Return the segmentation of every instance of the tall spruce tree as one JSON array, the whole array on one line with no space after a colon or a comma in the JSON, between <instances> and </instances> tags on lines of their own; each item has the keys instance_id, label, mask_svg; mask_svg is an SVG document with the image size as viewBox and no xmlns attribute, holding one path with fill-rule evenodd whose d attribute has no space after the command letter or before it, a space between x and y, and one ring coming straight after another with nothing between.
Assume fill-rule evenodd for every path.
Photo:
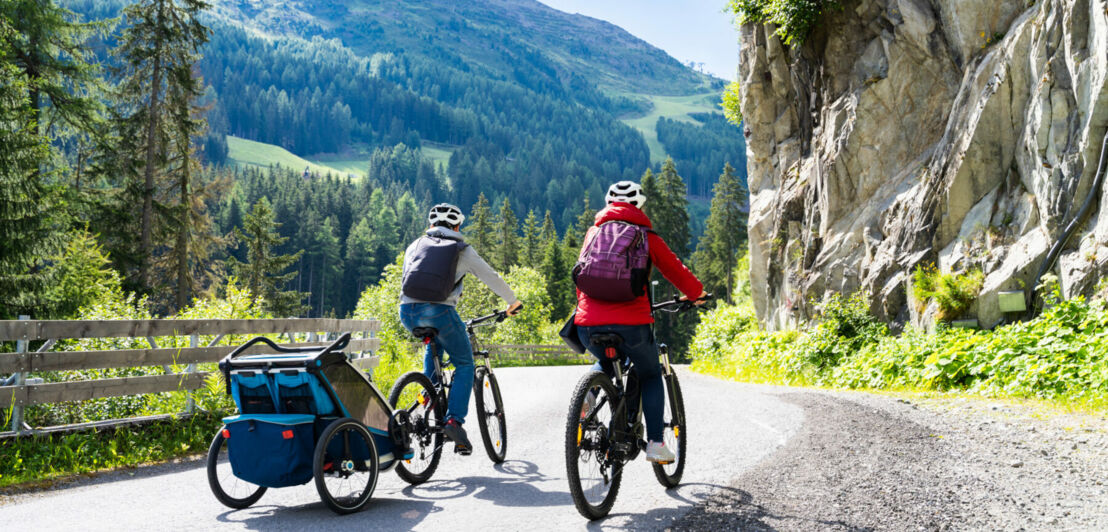
<instances>
[{"instance_id":1,"label":"tall spruce tree","mask_svg":"<svg viewBox=\"0 0 1108 532\"><path fill-rule=\"evenodd\" d=\"M541 262L543 251L543 245L541 229L536 216L534 210L530 210L523 224L522 250L521 261L524 265L533 268L537 268Z\"/></svg>"},{"instance_id":2,"label":"tall spruce tree","mask_svg":"<svg viewBox=\"0 0 1108 532\"><path fill-rule=\"evenodd\" d=\"M303 250L290 255L279 255L276 249L287 241L288 237L281 237L277 230L281 224L274 221L274 213L268 200L263 196L246 216L242 230L236 229L235 234L247 246L247 263L242 263L232 258L228 260L235 275L245 282L254 297L264 299L266 308L276 316L287 317L297 316L303 311L300 292L283 290L285 286L297 273L285 271L301 258Z\"/></svg>"},{"instance_id":3,"label":"tall spruce tree","mask_svg":"<svg viewBox=\"0 0 1108 532\"><path fill-rule=\"evenodd\" d=\"M172 157L181 152L172 145L180 142L179 130L190 127L188 113L180 113L180 103L172 102L174 95L191 102L189 95L197 85L191 69L198 58L199 48L208 41L209 30L200 22L199 15L210 5L202 0L140 0L123 10L126 27L122 33L116 51L121 78L119 92L123 146L130 149L134 162L124 165L132 174L142 203L140 219L139 262L139 282L147 289L152 288L151 267L156 227L156 194L161 181L166 180L166 171Z\"/></svg>"},{"instance_id":4,"label":"tall spruce tree","mask_svg":"<svg viewBox=\"0 0 1108 532\"><path fill-rule=\"evenodd\" d=\"M724 168L716 184L704 235L700 238L694 258L697 273L708 291L717 292L723 291L728 302L733 302L732 272L739 252L746 237L746 217L743 209L747 196L747 192L728 162Z\"/></svg>"},{"instance_id":5,"label":"tall spruce tree","mask_svg":"<svg viewBox=\"0 0 1108 532\"><path fill-rule=\"evenodd\" d=\"M60 251L67 227L67 205L59 201L66 190L50 185L61 177L57 171L65 165L60 147L74 136L99 136L101 120L99 71L93 63L86 41L101 26L80 23L72 12L42 0L10 0L0 3L0 164L0 259L0 319L25 312L41 318L47 318L46 280L42 274L44 258Z\"/></svg>"},{"instance_id":6,"label":"tall spruce tree","mask_svg":"<svg viewBox=\"0 0 1108 532\"><path fill-rule=\"evenodd\" d=\"M519 262L520 247L520 239L518 233L519 223L511 208L509 199L505 198L501 206L498 217L497 238L497 249L493 258L495 266L501 271L507 271Z\"/></svg>"},{"instance_id":7,"label":"tall spruce tree","mask_svg":"<svg viewBox=\"0 0 1108 532\"><path fill-rule=\"evenodd\" d=\"M489 257L494 248L495 236L489 202L482 192L473 207L469 218L471 222L468 228L468 243L483 257Z\"/></svg>"},{"instance_id":8,"label":"tall spruce tree","mask_svg":"<svg viewBox=\"0 0 1108 532\"><path fill-rule=\"evenodd\" d=\"M558 239L558 237L550 210L546 210L540 234L543 247L550 242Z\"/></svg>"},{"instance_id":9,"label":"tall spruce tree","mask_svg":"<svg viewBox=\"0 0 1108 532\"><path fill-rule=\"evenodd\" d=\"M570 272L570 266L565 259L565 247L556 239L552 239L546 243L543 255L543 260L540 270L547 282L546 289L552 303L552 316L555 320L564 319L574 307L576 296Z\"/></svg>"},{"instance_id":10,"label":"tall spruce tree","mask_svg":"<svg viewBox=\"0 0 1108 532\"><path fill-rule=\"evenodd\" d=\"M676 255L683 260L688 258L690 234L685 183L677 173L672 159L666 159L657 175L648 170L643 176L642 183L647 199L644 210L651 220L655 231L667 244ZM694 313L667 314L658 315L656 332L658 339L674 348L675 356L678 360L684 360L684 349L692 335L697 318ZM655 295L660 299L676 293L656 270L652 276L663 290Z\"/></svg>"}]
</instances>

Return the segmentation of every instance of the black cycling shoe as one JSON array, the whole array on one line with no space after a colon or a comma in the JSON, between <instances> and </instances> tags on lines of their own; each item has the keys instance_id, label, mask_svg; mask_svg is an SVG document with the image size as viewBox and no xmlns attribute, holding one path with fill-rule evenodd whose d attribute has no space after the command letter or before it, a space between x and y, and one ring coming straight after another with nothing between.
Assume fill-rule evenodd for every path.
<instances>
[{"instance_id":1,"label":"black cycling shoe","mask_svg":"<svg viewBox=\"0 0 1108 532\"><path fill-rule=\"evenodd\" d=\"M472 453L472 446L468 439L464 428L454 419L449 419L445 425L443 431L446 437L455 442L455 452L467 456Z\"/></svg>"}]
</instances>

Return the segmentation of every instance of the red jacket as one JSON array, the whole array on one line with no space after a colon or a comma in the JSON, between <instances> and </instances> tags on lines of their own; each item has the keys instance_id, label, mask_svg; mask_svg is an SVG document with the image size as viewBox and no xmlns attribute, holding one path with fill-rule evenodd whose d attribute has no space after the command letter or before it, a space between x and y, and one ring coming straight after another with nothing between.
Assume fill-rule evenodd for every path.
<instances>
[{"instance_id":1,"label":"red jacket","mask_svg":"<svg viewBox=\"0 0 1108 532\"><path fill-rule=\"evenodd\" d=\"M644 295L631 301L619 302L603 301L590 298L577 289L578 305L575 318L575 324L583 326L610 325L640 325L653 323L649 295ZM690 299L698 297L704 291L701 283L669 248L661 237L652 232L647 234L651 264L659 270L664 277ZM587 243L600 224L613 220L623 221L650 228L652 227L651 221L640 209L627 203L616 202L597 213L594 226L590 228L582 242Z\"/></svg>"}]
</instances>

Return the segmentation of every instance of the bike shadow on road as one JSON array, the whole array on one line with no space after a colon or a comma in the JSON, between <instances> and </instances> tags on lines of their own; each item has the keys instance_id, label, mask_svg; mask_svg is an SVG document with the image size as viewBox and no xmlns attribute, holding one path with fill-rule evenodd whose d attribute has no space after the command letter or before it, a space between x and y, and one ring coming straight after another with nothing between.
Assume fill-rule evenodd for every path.
<instances>
[{"instance_id":1,"label":"bike shadow on road","mask_svg":"<svg viewBox=\"0 0 1108 532\"><path fill-rule=\"evenodd\" d=\"M653 510L642 515L612 514L603 520L592 523L587 527L591 530L611 529L603 525L606 520L621 517L631 517L631 522L621 527L634 530L672 527L676 529L715 529L720 528L756 532L772 532L780 529L772 523L783 523L787 529L832 530L851 532L873 532L872 528L858 527L839 520L828 520L776 512L754 501L750 493L734 487L725 487L712 484L683 484L678 488L667 490L667 494L674 498L694 505L692 509L678 518L665 522L664 509ZM723 495L731 502L725 509L716 507L710 511L704 501L692 501L677 492L682 488L697 485L711 487L715 495ZM727 513L726 518L705 516L710 513Z\"/></svg>"},{"instance_id":2,"label":"bike shadow on road","mask_svg":"<svg viewBox=\"0 0 1108 532\"><path fill-rule=\"evenodd\" d=\"M541 472L536 464L522 460L510 460L494 466L497 471L508 476L468 476L447 480L429 481L423 484L405 487L402 492L413 499L432 500L444 500L471 496L478 499L490 501L499 506L526 507L542 507L572 505L572 500L568 491L545 491L535 486L536 482L556 480L562 477L551 477Z\"/></svg>"},{"instance_id":3,"label":"bike shadow on road","mask_svg":"<svg viewBox=\"0 0 1108 532\"><path fill-rule=\"evenodd\" d=\"M364 510L344 516L337 516L320 501L291 506L278 504L272 505L259 504L244 510L227 510L216 517L221 524L234 524L252 530L299 530L346 529L356 526L358 530L411 530L430 514L440 511L433 502L398 498L379 497L375 495Z\"/></svg>"}]
</instances>

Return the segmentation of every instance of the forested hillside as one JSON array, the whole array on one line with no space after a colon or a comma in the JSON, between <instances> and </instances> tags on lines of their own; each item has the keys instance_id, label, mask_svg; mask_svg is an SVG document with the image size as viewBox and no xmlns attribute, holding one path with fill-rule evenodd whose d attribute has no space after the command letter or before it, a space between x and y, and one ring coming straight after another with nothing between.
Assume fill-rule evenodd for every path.
<instances>
[{"instance_id":1,"label":"forested hillside","mask_svg":"<svg viewBox=\"0 0 1108 532\"><path fill-rule=\"evenodd\" d=\"M637 178L650 164L650 152L640 133L619 119L650 111L650 94L707 94L721 91L722 82L692 71L668 55L614 26L591 18L558 12L539 3L520 0L469 5L450 2L285 2L278 6L260 2L215 1L207 17L212 33L196 66L207 88L204 100L212 138L225 134L276 145L307 159L332 156L364 163L375 149L400 144L416 148L428 143L452 153L446 169L452 184L435 199L471 206L482 192L496 205L509 196L522 208L551 212L559 229L573 223L577 201L587 193L596 203L610 180ZM723 115L715 113L693 120L684 114L680 127L660 119L649 125L687 178L693 195L706 196L725 161L743 170L744 145L738 128L713 129L700 123ZM94 19L112 16L123 5L121 1L93 2L74 2L73 8ZM224 163L226 150L216 142L204 143L208 162Z\"/></svg>"},{"instance_id":2,"label":"forested hillside","mask_svg":"<svg viewBox=\"0 0 1108 532\"><path fill-rule=\"evenodd\" d=\"M198 299L218 297L236 283L264 311L280 316L348 316L369 296L380 313L396 303L386 270L424 226L430 205L449 200L467 212L467 238L497 269L532 284L522 288L543 296L534 309L542 323L562 319L574 308L570 269L609 184L622 178L642 182L651 198L646 208L658 231L716 292L727 289L727 272L744 237L744 146L741 133L715 110L721 85L612 25L524 0L463 5L446 2L253 2L58 0L61 5L28 0L3 5L1 66L14 74L1 103L13 148L1 173L8 201L0 212L0 233L14 236L0 261L0 300L4 316L71 318L94 306L115 317L139 311L171 316ZM661 335L678 346L691 334L692 322L674 322Z\"/></svg>"}]
</instances>

